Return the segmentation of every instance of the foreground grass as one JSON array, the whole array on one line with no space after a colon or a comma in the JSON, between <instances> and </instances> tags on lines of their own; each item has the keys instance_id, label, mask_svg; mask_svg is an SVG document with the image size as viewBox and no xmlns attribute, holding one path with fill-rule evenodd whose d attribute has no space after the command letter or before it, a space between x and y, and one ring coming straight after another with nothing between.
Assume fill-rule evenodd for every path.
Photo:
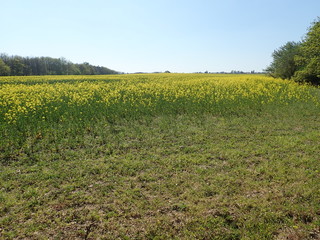
<instances>
[{"instance_id":1,"label":"foreground grass","mask_svg":"<svg viewBox=\"0 0 320 240\"><path fill-rule=\"evenodd\" d=\"M233 239L318 239L320 223L320 183L319 179L320 133L319 112L299 105L252 115L236 116L223 116L204 114L200 116L180 115L165 115L128 121L124 119L111 124L101 119L89 125L71 127L61 124L31 132L19 149L12 152L10 162L2 164L0 174L0 238L5 239L23 238L32 239Z\"/></svg>"}]
</instances>

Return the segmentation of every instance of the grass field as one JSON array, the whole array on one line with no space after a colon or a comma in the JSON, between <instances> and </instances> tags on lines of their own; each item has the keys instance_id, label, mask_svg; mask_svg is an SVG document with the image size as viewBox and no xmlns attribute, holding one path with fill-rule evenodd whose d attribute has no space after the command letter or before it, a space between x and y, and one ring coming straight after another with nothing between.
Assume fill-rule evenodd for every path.
<instances>
[{"instance_id":1,"label":"grass field","mask_svg":"<svg viewBox=\"0 0 320 240\"><path fill-rule=\"evenodd\" d=\"M320 89L258 75L164 74L138 74L131 75L81 76L0 77L0 239L290 239L320 239Z\"/></svg>"}]
</instances>

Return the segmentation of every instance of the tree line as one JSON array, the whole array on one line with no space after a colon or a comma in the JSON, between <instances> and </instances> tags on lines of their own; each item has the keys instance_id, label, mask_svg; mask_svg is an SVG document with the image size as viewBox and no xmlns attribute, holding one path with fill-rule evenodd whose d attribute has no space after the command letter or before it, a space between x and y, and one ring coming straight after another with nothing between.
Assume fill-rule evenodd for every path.
<instances>
[{"instance_id":1,"label":"tree line","mask_svg":"<svg viewBox=\"0 0 320 240\"><path fill-rule=\"evenodd\" d=\"M272 55L273 59L272 63L267 67L266 72L273 77L285 79L290 79L299 82L320 85L320 19L318 16L318 19L312 23L308 30L307 34L301 42L295 42L291 41L282 46L278 49L274 51Z\"/></svg>"},{"instance_id":2,"label":"tree line","mask_svg":"<svg viewBox=\"0 0 320 240\"><path fill-rule=\"evenodd\" d=\"M17 76L40 75L92 75L115 74L120 73L105 67L99 66L93 66L86 62L80 64L76 64L63 58L39 57L32 57L10 56L6 54L2 53L0 56L0 76Z\"/></svg>"}]
</instances>

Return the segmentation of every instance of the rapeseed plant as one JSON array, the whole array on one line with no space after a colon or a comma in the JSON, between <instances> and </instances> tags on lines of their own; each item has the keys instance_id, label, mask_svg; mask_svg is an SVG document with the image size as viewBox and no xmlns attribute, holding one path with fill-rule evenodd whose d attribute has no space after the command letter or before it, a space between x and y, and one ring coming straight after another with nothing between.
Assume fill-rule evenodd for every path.
<instances>
[{"instance_id":1,"label":"rapeseed plant","mask_svg":"<svg viewBox=\"0 0 320 240\"><path fill-rule=\"evenodd\" d=\"M65 113L86 115L97 114L124 115L129 117L143 112L148 113L156 113L203 112L222 113L231 109L239 109L254 108L269 104L280 105L287 105L295 101L309 102L313 104L319 104L320 100L312 87L278 79L274 79L263 75L227 75L187 74L141 74L139 75L78 76L58 76L4 77L0 78L0 116L5 123L15 123L26 118L36 121L40 119L51 119L54 115L58 122Z\"/></svg>"}]
</instances>

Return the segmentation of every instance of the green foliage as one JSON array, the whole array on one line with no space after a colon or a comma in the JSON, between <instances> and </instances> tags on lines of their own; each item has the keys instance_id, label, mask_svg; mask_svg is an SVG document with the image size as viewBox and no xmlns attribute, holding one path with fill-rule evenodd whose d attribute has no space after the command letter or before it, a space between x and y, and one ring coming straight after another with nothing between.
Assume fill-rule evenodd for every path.
<instances>
[{"instance_id":1,"label":"green foliage","mask_svg":"<svg viewBox=\"0 0 320 240\"><path fill-rule=\"evenodd\" d=\"M266 70L270 76L277 78L287 79L291 79L296 71L297 69L297 65L294 59L297 54L298 54L300 47L300 43L293 42L289 42L282 46L278 49L274 51L272 55L273 59L273 61L269 67Z\"/></svg>"},{"instance_id":2,"label":"green foliage","mask_svg":"<svg viewBox=\"0 0 320 240\"><path fill-rule=\"evenodd\" d=\"M309 30L301 46L300 53L295 59L296 62L300 69L296 72L294 79L300 82L306 82L319 85L320 83L320 17L318 20L312 23L312 25Z\"/></svg>"},{"instance_id":3,"label":"green foliage","mask_svg":"<svg viewBox=\"0 0 320 240\"><path fill-rule=\"evenodd\" d=\"M0 59L0 76L8 76L10 73L10 67L6 65L2 59Z\"/></svg>"},{"instance_id":4,"label":"green foliage","mask_svg":"<svg viewBox=\"0 0 320 240\"><path fill-rule=\"evenodd\" d=\"M89 63L75 64L63 58L55 59L57 58L43 57L31 57L9 56L5 54L0 54L0 76L5 76L9 75L16 76L41 75L91 75L114 74L119 73L106 67L96 66L90 65Z\"/></svg>"},{"instance_id":5,"label":"green foliage","mask_svg":"<svg viewBox=\"0 0 320 240\"><path fill-rule=\"evenodd\" d=\"M266 71L270 76L285 79L292 79L297 82L303 82L310 83L316 85L320 85L320 17L318 20L313 22L305 38L301 43L289 42L285 44L285 45L274 51L273 55L273 61Z\"/></svg>"}]
</instances>

